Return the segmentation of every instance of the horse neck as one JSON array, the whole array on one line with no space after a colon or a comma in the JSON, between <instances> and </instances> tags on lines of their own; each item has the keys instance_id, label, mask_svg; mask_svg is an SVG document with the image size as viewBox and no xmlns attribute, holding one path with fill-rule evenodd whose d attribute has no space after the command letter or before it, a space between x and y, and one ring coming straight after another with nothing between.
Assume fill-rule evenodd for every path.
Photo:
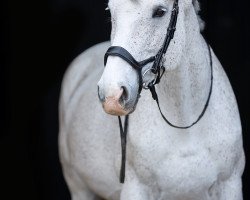
<instances>
[{"instance_id":1,"label":"horse neck","mask_svg":"<svg viewBox=\"0 0 250 200\"><path fill-rule=\"evenodd\" d=\"M183 55L181 61L179 65L176 69L171 71L167 71L162 81L158 87L159 95L160 102L162 109L167 116L171 116L171 122L181 126L185 126L189 125L197 119L201 112L207 100L210 87L211 70L210 66L209 55L208 49L205 41L201 35L197 23L195 26L195 30L193 27L196 22L187 20L196 20L198 24L196 13L189 13L190 16L186 16L187 23L186 30L186 43L184 48Z\"/></svg>"}]
</instances>

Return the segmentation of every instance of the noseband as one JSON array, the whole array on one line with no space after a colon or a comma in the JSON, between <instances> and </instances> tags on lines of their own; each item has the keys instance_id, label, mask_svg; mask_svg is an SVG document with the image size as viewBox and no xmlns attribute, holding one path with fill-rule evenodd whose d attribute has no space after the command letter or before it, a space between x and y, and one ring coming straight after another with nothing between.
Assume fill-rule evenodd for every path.
<instances>
[{"instance_id":1,"label":"noseband","mask_svg":"<svg viewBox=\"0 0 250 200\"><path fill-rule=\"evenodd\" d=\"M107 51L104 57L104 66L106 66L107 60L109 56L115 56L119 57L124 60L136 70L138 75L139 83L139 89L138 94L142 93L141 92L142 88L150 89L153 98L156 102L158 106L161 115L165 122L169 125L174 128L182 129L186 129L190 128L199 122L203 116L208 106L210 99L212 91L213 81L213 66L212 59L211 50L208 44L207 45L209 53L211 72L211 83L208 97L204 107L201 113L198 117L194 122L187 126L178 126L171 123L163 114L159 103L158 96L155 89L155 85L159 83L165 71L165 67L163 65L163 58L166 53L170 43L174 36L178 15L179 9L178 4L178 0L175 0L174 2L170 20L165 39L162 47L156 55L142 61L138 62L127 50L122 47L118 46L111 46ZM121 142L122 154L122 158L120 174L120 183L124 183L125 177L126 152L127 135L129 122L129 116L127 115L124 122L124 127L122 124L121 118L122 117L118 116L120 130ZM143 76L149 72L155 73L155 79L147 85L143 81ZM142 69L148 64L154 62L151 68L145 71L142 76Z\"/></svg>"}]
</instances>

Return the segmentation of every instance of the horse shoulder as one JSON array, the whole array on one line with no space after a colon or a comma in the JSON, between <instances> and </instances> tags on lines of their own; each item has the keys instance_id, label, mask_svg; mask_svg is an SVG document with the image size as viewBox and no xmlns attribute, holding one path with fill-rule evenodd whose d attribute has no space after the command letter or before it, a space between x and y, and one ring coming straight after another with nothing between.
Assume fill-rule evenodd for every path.
<instances>
[{"instance_id":1,"label":"horse shoulder","mask_svg":"<svg viewBox=\"0 0 250 200\"><path fill-rule=\"evenodd\" d=\"M232 174L238 171L238 175L241 177L244 166L244 155L242 141L242 131L239 113L236 98L229 80L221 64L215 55L213 53L214 69L214 82L213 93L210 104L211 104L210 110L209 112L211 117L207 124L207 128L210 132L210 136L207 142L209 145L208 149L210 152L213 158L217 163L219 173L219 177L222 181L230 178Z\"/></svg>"}]
</instances>

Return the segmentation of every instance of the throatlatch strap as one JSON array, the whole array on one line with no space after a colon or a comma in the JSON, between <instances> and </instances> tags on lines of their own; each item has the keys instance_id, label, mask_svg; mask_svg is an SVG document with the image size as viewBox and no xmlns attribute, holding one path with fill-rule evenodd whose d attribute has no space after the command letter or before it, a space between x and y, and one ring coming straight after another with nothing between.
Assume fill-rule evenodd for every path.
<instances>
[{"instance_id":1,"label":"throatlatch strap","mask_svg":"<svg viewBox=\"0 0 250 200\"><path fill-rule=\"evenodd\" d=\"M125 172L126 168L125 170L126 164L126 151L127 137L128 127L129 115L127 115L125 116L124 127L122 124L121 118L122 117L118 116L120 130L121 144L121 148L122 152L121 153L122 155L121 160L120 177L120 183L124 183L125 179Z\"/></svg>"}]
</instances>

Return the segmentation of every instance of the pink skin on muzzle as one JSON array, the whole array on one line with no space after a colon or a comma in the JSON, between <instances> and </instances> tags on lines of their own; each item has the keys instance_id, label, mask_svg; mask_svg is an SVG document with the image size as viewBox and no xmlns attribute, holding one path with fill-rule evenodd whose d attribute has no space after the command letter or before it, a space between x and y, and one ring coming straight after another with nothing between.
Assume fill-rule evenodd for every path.
<instances>
[{"instance_id":1,"label":"pink skin on muzzle","mask_svg":"<svg viewBox=\"0 0 250 200\"><path fill-rule=\"evenodd\" d=\"M115 95L113 96L106 97L106 98L102 105L105 112L111 115L120 116L127 115L129 112L125 110L125 109L120 103L120 99L124 91L124 90L122 87L121 89L117 91Z\"/></svg>"}]
</instances>

